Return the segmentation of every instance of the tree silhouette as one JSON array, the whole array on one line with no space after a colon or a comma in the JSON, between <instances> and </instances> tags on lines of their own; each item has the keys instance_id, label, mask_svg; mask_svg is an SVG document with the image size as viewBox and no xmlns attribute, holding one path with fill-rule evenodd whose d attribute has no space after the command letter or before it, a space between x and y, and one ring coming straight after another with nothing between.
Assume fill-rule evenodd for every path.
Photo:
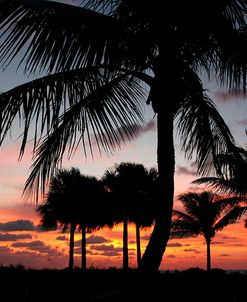
<instances>
[{"instance_id":1,"label":"tree silhouette","mask_svg":"<svg viewBox=\"0 0 247 302\"><path fill-rule=\"evenodd\" d=\"M200 193L191 192L179 195L178 200L182 202L185 212L177 210L173 210L173 214L175 218L172 223L170 238L178 238L195 237L200 235L204 237L207 248L207 270L211 270L211 254L210 249L211 243L217 232L222 230L225 227L232 223L235 223L240 217L242 213L240 213L240 208L236 203L242 200L240 197L234 197L224 198L210 191L204 191Z\"/></svg>"},{"instance_id":2,"label":"tree silhouette","mask_svg":"<svg viewBox=\"0 0 247 302\"><path fill-rule=\"evenodd\" d=\"M212 162L218 174L217 154L227 152L231 147L233 140L226 125L212 102L205 93L199 76L204 70L210 79L215 78L230 90L245 91L247 62L246 55L246 9L247 5L245 0L213 1L204 5L195 1L168 1L157 1L154 6L149 0L142 1L84 0L79 7L43 0L0 0L0 24L3 34L0 49L0 61L7 67L17 55L22 55L20 62L28 74L44 72L45 76L1 94L1 110L2 114L1 133L1 143L9 130L16 115L24 119L23 138L20 153L22 157L27 142L31 121L36 120L34 146L35 160L24 190L38 193L39 186L44 192L46 181L60 162L66 149L72 155L76 146L82 141L85 153L87 145L92 152L94 140L90 137L93 133L97 147L108 152L116 149L124 138L130 139L134 137L142 121L142 107L140 102L146 93L144 84L149 85L146 102L151 105L157 118L157 159L160 183L158 191L159 197L159 206L152 234L142 259L142 269L156 271L159 267L169 238L174 196L174 181L175 161L173 132L175 127L178 131L182 148L188 158L195 154L198 171L203 177L212 171ZM169 106L164 104L164 97L169 102Z\"/></svg>"},{"instance_id":3,"label":"tree silhouette","mask_svg":"<svg viewBox=\"0 0 247 302\"><path fill-rule=\"evenodd\" d=\"M74 265L74 234L77 227L78 221L78 207L79 206L75 207L75 200L78 204L78 195L75 199L75 189L78 188L78 180L80 177L80 171L73 168L69 171L64 169L58 170L56 174L51 178L50 183L49 190L44 204L38 206L36 211L41 217L41 226L46 229L52 229L57 227L57 223L61 224L63 232L70 226L69 255L69 263L68 267L72 270Z\"/></svg>"},{"instance_id":4,"label":"tree silhouette","mask_svg":"<svg viewBox=\"0 0 247 302\"><path fill-rule=\"evenodd\" d=\"M73 270L74 260L74 235L77 228L81 230L82 234L81 269L86 270L86 232L96 230L106 226L112 227L113 225L107 212L107 206L102 184L95 177L81 174L78 168L71 168L70 170L64 169L59 169L51 179L48 193L44 204L37 206L37 212L41 217L41 225L46 229L56 229L59 222L62 226L64 232L70 224L70 241L69 264L69 268Z\"/></svg>"},{"instance_id":5,"label":"tree silhouette","mask_svg":"<svg viewBox=\"0 0 247 302\"><path fill-rule=\"evenodd\" d=\"M144 165L131 162L121 162L106 170L102 178L103 182L111 192L112 199L114 203L116 222L123 222L123 269L128 269L128 223L133 221L136 225L137 262L139 268L140 265L141 255L140 232L140 228L148 227L152 226L155 216L155 205L157 202L157 187L158 173L155 168L147 169Z\"/></svg>"}]
</instances>

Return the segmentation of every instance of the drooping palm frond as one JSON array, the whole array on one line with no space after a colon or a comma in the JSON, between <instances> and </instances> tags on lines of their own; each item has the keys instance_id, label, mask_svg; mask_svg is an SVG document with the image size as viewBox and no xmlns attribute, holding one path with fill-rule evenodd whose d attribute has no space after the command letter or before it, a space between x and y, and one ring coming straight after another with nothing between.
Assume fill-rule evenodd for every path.
<instances>
[{"instance_id":1,"label":"drooping palm frond","mask_svg":"<svg viewBox=\"0 0 247 302\"><path fill-rule=\"evenodd\" d=\"M203 177L195 180L191 183L200 184L205 184L209 187L218 191L223 194L228 193L226 194L240 195L245 196L247 192L246 176L247 162L247 154L245 149L239 147L233 146L231 152L218 155L219 161L221 167L222 175L221 177Z\"/></svg>"},{"instance_id":2,"label":"drooping palm frond","mask_svg":"<svg viewBox=\"0 0 247 302\"><path fill-rule=\"evenodd\" d=\"M58 119L57 126L38 147L35 153L36 160L32 166L32 171L25 185L24 191L37 190L40 185L43 193L45 188L45 182L52 173L56 167L62 160L64 154L68 151L68 157L71 157L81 143L86 156L88 148L93 155L92 150L96 147L101 152L102 148L107 153L120 147L120 144L135 137L143 121L141 106L141 100L143 96L143 91L140 86L127 76L121 74L117 74L106 83L101 83L94 89L93 83L91 86L92 91L87 94L84 98L80 98L77 103L70 106Z\"/></svg>"},{"instance_id":3,"label":"drooping palm frond","mask_svg":"<svg viewBox=\"0 0 247 302\"><path fill-rule=\"evenodd\" d=\"M242 215L246 213L247 211L247 207L245 206L236 206L234 207L216 223L214 227L216 231L220 231L221 230L228 225L234 223L239 219L243 216Z\"/></svg>"},{"instance_id":4,"label":"drooping palm frond","mask_svg":"<svg viewBox=\"0 0 247 302\"><path fill-rule=\"evenodd\" d=\"M93 118L90 123L95 124L94 131L96 136L105 131L109 134L108 146L104 146L105 150L110 144L119 143L119 138L114 132L113 127L122 127L122 131L119 135L131 136L129 131L134 131L135 127L131 128L131 124L139 124L143 121L140 101L145 92L131 76L125 76L120 73L110 73L106 76L105 71L100 68L96 67L94 68L87 68L50 75L44 77L25 84L1 94L0 99L0 106L2 114L1 119L1 139L0 143L2 143L12 125L14 119L19 116L21 122L24 120L22 143L20 152L20 156L23 154L25 149L31 124L35 121L33 137L35 150L43 136L48 135L55 129L58 133L58 125L61 128L62 121L66 121L65 124L71 119L70 123L72 127L80 132L85 131L88 115ZM86 108L87 113L81 113L82 108ZM98 123L102 123L103 129L100 129ZM100 111L104 106L104 110Z\"/></svg>"},{"instance_id":5,"label":"drooping palm frond","mask_svg":"<svg viewBox=\"0 0 247 302\"><path fill-rule=\"evenodd\" d=\"M20 63L24 63L26 72L30 73L44 71L49 72L80 68L85 65L100 64L105 55L105 48L107 41L117 39L116 33L118 25L116 19L113 24L110 17L81 7L51 1L39 0L0 0L0 26L2 43L0 49L0 60L3 65L8 65L16 56L21 55Z\"/></svg>"},{"instance_id":6,"label":"drooping palm frond","mask_svg":"<svg viewBox=\"0 0 247 302\"><path fill-rule=\"evenodd\" d=\"M174 239L176 238L180 239L184 238L197 237L201 232L199 224L195 221L176 220L172 222L170 234L170 239Z\"/></svg>"},{"instance_id":7,"label":"drooping palm frond","mask_svg":"<svg viewBox=\"0 0 247 302\"><path fill-rule=\"evenodd\" d=\"M234 142L234 139L228 127L210 98L204 92L202 84L199 78L192 70L187 70L185 78L189 80L187 86L185 81L184 87L187 96L177 112L177 126L179 138L181 139L182 145L181 147L185 152L186 157L191 158L195 155L197 169L199 174L205 175L210 173L215 173L221 174L220 164L218 160L218 155L232 150Z\"/></svg>"},{"instance_id":8,"label":"drooping palm frond","mask_svg":"<svg viewBox=\"0 0 247 302\"><path fill-rule=\"evenodd\" d=\"M225 194L229 193L234 194L241 194L238 188L238 183L233 179L227 179L215 177L202 177L191 182L194 184L200 185L202 184L208 186L210 189L218 191L220 193Z\"/></svg>"},{"instance_id":9,"label":"drooping palm frond","mask_svg":"<svg viewBox=\"0 0 247 302\"><path fill-rule=\"evenodd\" d=\"M175 216L176 221L183 221L188 223L192 223L196 220L188 213L188 214L178 210L173 210L173 216ZM179 200L182 201L181 196ZM184 206L184 203L183 204Z\"/></svg>"},{"instance_id":10,"label":"drooping palm frond","mask_svg":"<svg viewBox=\"0 0 247 302\"><path fill-rule=\"evenodd\" d=\"M34 124L34 149L40 138L55 129L59 124L60 116L69 108L79 102L89 94L91 90L95 90L104 83L104 71L99 67L91 68L93 67L74 70L48 75L26 83L10 90L0 95L1 121L1 139L0 143L2 143L11 127L13 122L16 117L20 119L20 124L23 123L23 137L22 141L21 154L23 154L28 137L31 124Z\"/></svg>"}]
</instances>

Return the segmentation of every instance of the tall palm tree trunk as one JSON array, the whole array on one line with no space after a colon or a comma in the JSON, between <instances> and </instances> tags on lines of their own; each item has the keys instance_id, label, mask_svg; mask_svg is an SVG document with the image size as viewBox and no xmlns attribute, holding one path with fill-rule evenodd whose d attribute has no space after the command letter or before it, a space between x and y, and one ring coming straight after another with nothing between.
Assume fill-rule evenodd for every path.
<instances>
[{"instance_id":1,"label":"tall palm tree trunk","mask_svg":"<svg viewBox=\"0 0 247 302\"><path fill-rule=\"evenodd\" d=\"M211 250L210 248L211 240L209 239L206 240L207 252L207 271L210 271L211 269Z\"/></svg>"},{"instance_id":2,"label":"tall palm tree trunk","mask_svg":"<svg viewBox=\"0 0 247 302\"><path fill-rule=\"evenodd\" d=\"M140 226L138 222L136 222L136 246L137 252L136 250L137 256L137 265L138 269L140 268L141 260L141 248L140 233Z\"/></svg>"},{"instance_id":3,"label":"tall palm tree trunk","mask_svg":"<svg viewBox=\"0 0 247 302\"><path fill-rule=\"evenodd\" d=\"M76 225L75 223L71 223L70 232L70 236L69 253L69 269L72 270L73 270L74 264L74 234L76 229Z\"/></svg>"},{"instance_id":4,"label":"tall palm tree trunk","mask_svg":"<svg viewBox=\"0 0 247 302\"><path fill-rule=\"evenodd\" d=\"M84 226L82 226L81 231L82 231L81 244L81 268L82 270L86 270L86 227Z\"/></svg>"},{"instance_id":5,"label":"tall palm tree trunk","mask_svg":"<svg viewBox=\"0 0 247 302\"><path fill-rule=\"evenodd\" d=\"M127 270L128 268L128 219L127 217L128 216L124 217L123 224L123 270Z\"/></svg>"},{"instance_id":6,"label":"tall palm tree trunk","mask_svg":"<svg viewBox=\"0 0 247 302\"><path fill-rule=\"evenodd\" d=\"M159 195L158 209L154 225L154 228L147 246L141 261L141 271L154 272L158 271L169 239L169 235L171 226L174 192L175 155L173 136L173 114L170 110L166 108L166 111L159 110L157 117L157 161L159 176L159 188L158 197Z\"/></svg>"}]
</instances>

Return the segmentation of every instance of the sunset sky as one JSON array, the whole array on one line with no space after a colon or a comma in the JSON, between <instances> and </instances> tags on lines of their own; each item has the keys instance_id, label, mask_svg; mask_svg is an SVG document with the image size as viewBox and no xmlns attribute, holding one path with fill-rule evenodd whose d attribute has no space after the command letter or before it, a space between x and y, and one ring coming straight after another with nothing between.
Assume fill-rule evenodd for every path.
<instances>
[{"instance_id":1,"label":"sunset sky","mask_svg":"<svg viewBox=\"0 0 247 302\"><path fill-rule=\"evenodd\" d=\"M5 266L18 264L33 268L65 268L68 263L69 233L61 233L61 230L49 232L39 231L39 218L35 213L35 205L25 202L22 197L23 186L30 172L29 168L32 163L31 149L29 145L22 160L18 162L18 153L20 145L15 129L13 129L12 134L5 142L0 151L0 264ZM73 167L79 168L82 174L92 175L100 178L106 169L111 167L115 163L126 161L144 164L147 168L156 167L156 119L150 107L146 106L145 111L146 125L139 130L139 135L134 141L123 143L120 150L116 150L111 156L100 155L96 152L93 160L88 157L87 161L81 152L77 153L70 161L64 160L64 167L68 168ZM238 223L229 226L217 234L212 243L212 267L226 269L247 270L247 230L244 226L245 215ZM122 264L122 224L111 230L104 229L87 235L87 265L102 268L115 266L120 268ZM205 80L205 85L227 123L238 144L244 147L247 141L245 131L247 127L247 97L238 99L233 95L220 91L215 82L209 82ZM206 246L202 237L192 239L170 240L162 262L161 269L177 270L195 267L206 268ZM176 200L177 195L196 188L190 182L199 177L193 168L193 162L186 161L177 143L176 151L175 198L175 208L180 206ZM16 73L13 69L1 73L0 92L5 91L27 80L20 73ZM129 225L129 243L130 267L136 267L135 226ZM80 233L76 234L75 263L80 267ZM147 244L151 229L142 230L142 252Z\"/></svg>"}]
</instances>

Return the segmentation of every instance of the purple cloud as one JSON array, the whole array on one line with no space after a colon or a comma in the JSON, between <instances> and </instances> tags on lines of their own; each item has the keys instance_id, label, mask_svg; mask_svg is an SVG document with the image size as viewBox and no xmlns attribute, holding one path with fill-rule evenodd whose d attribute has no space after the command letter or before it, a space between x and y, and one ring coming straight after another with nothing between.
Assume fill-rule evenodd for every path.
<instances>
[{"instance_id":1,"label":"purple cloud","mask_svg":"<svg viewBox=\"0 0 247 302\"><path fill-rule=\"evenodd\" d=\"M28 220L15 220L17 221L12 221L4 223L0 223L0 231L35 231L36 229L36 228L32 221Z\"/></svg>"},{"instance_id":2,"label":"purple cloud","mask_svg":"<svg viewBox=\"0 0 247 302\"><path fill-rule=\"evenodd\" d=\"M63 255L62 253L57 251L57 250L52 248L48 245L45 245L45 243L39 240L35 240L37 241L27 242L17 242L12 244L12 247L25 248L26 248L29 250L38 252L42 254L47 254L50 256L59 256Z\"/></svg>"},{"instance_id":3,"label":"purple cloud","mask_svg":"<svg viewBox=\"0 0 247 302\"><path fill-rule=\"evenodd\" d=\"M32 236L29 234L13 234L5 233L3 234L4 233L0 234L0 241L16 241L20 239L32 239Z\"/></svg>"},{"instance_id":4,"label":"purple cloud","mask_svg":"<svg viewBox=\"0 0 247 302\"><path fill-rule=\"evenodd\" d=\"M63 235L60 235L56 237L56 240L62 241L66 241L69 239L67 237Z\"/></svg>"},{"instance_id":5,"label":"purple cloud","mask_svg":"<svg viewBox=\"0 0 247 302\"><path fill-rule=\"evenodd\" d=\"M182 251L187 252L193 252L197 254L201 253L201 252L195 249L185 249Z\"/></svg>"},{"instance_id":6,"label":"purple cloud","mask_svg":"<svg viewBox=\"0 0 247 302\"><path fill-rule=\"evenodd\" d=\"M220 245L224 244L224 242L216 241L212 241L211 244L214 245Z\"/></svg>"},{"instance_id":7,"label":"purple cloud","mask_svg":"<svg viewBox=\"0 0 247 302\"><path fill-rule=\"evenodd\" d=\"M86 240L87 244L98 244L110 242L112 241L108 240L105 238L101 236L96 236L93 235L89 236Z\"/></svg>"},{"instance_id":8,"label":"purple cloud","mask_svg":"<svg viewBox=\"0 0 247 302\"><path fill-rule=\"evenodd\" d=\"M167 247L182 247L182 244L178 243L169 243L168 242Z\"/></svg>"}]
</instances>

